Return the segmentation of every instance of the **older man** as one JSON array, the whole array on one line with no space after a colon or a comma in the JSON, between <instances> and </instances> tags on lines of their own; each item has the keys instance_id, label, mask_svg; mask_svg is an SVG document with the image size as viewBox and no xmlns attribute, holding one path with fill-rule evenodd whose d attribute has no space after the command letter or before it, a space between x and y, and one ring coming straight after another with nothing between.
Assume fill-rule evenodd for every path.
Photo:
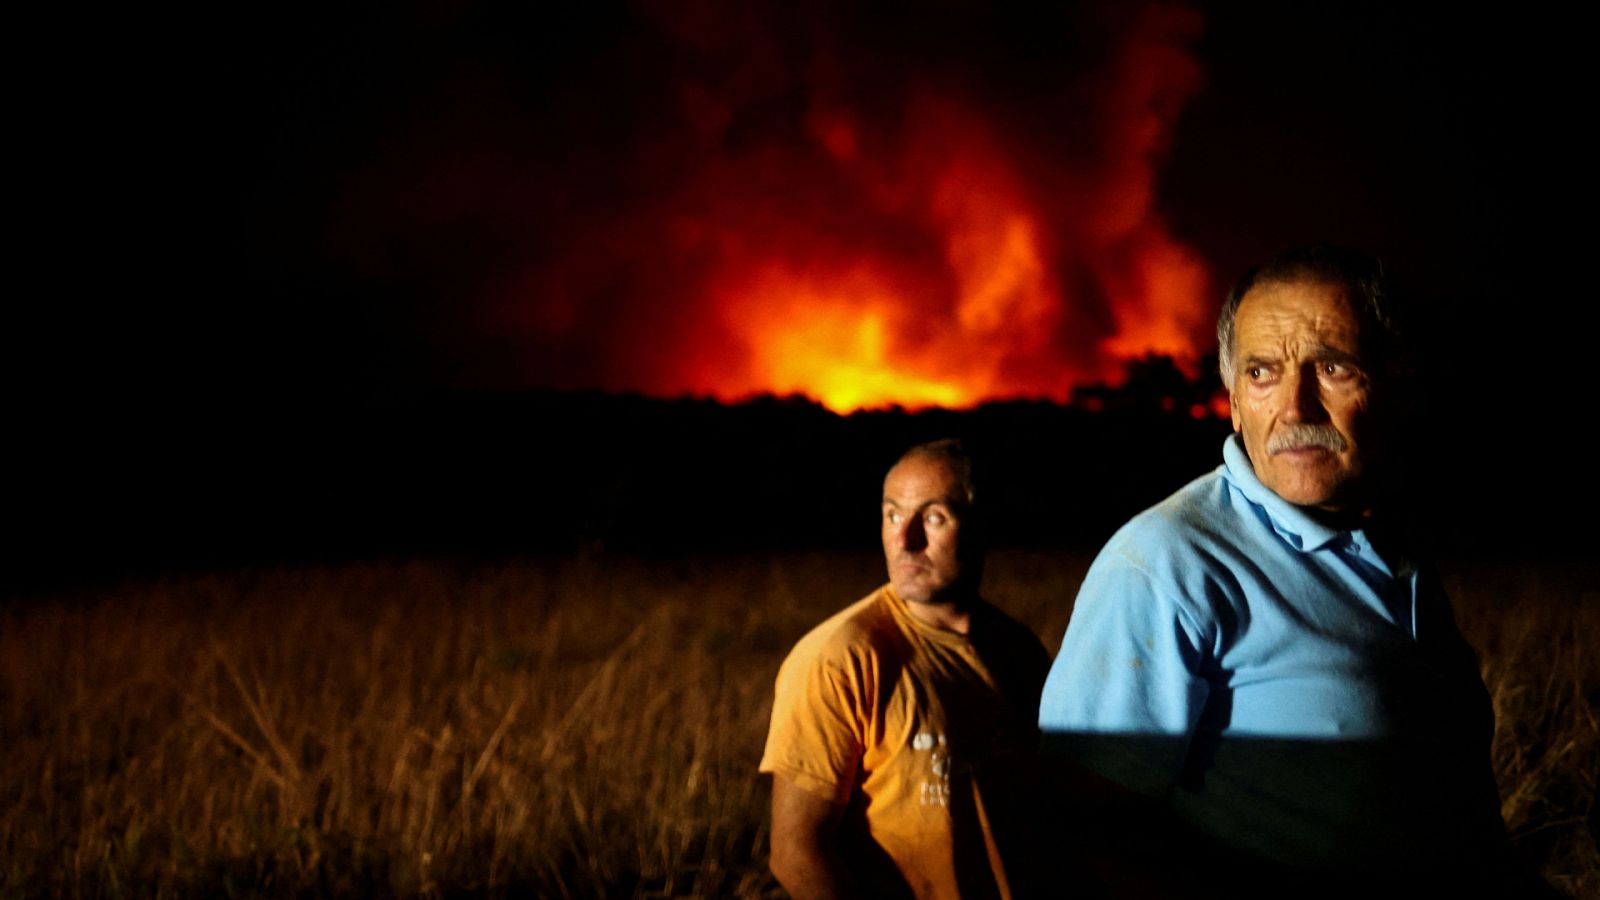
<instances>
[{"instance_id":1,"label":"older man","mask_svg":"<svg viewBox=\"0 0 1600 900\"><path fill-rule=\"evenodd\" d=\"M1004 897L1016 894L1032 834L1019 816L1035 749L1038 694L1050 661L1035 635L978 597L984 550L971 459L958 442L948 440L913 447L891 468L884 483L881 523L889 583L812 629L793 649L778 674L769 737L760 770L773 775L771 866L776 878L796 897Z\"/></svg>"},{"instance_id":2,"label":"older man","mask_svg":"<svg viewBox=\"0 0 1600 900\"><path fill-rule=\"evenodd\" d=\"M1136 517L1113 536L1087 572L1040 705L1046 748L1127 789L1154 799L1146 823L1174 815L1181 825L1167 835L1160 852L1182 863L1160 892L1223 895L1294 887L1333 892L1372 886L1413 886L1456 896L1498 892L1503 884L1504 838L1487 752L1492 716L1470 649L1459 636L1442 588L1392 523L1383 479L1394 345L1377 261L1352 251L1319 246L1283 255L1250 274L1228 297L1218 324L1221 372L1231 398L1234 433L1223 446L1223 465ZM1136 856L1149 845L1149 831L1103 844L1100 852Z\"/></svg>"}]
</instances>

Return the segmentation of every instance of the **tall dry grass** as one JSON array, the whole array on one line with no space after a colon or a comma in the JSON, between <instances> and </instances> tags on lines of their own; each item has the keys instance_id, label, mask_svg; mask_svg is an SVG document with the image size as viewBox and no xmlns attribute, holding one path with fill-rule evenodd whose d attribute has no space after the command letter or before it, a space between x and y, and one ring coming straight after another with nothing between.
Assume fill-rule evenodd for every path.
<instances>
[{"instance_id":1,"label":"tall dry grass","mask_svg":"<svg viewBox=\"0 0 1600 900\"><path fill-rule=\"evenodd\" d=\"M779 893L765 870L767 786L755 775L777 666L795 639L824 615L870 590L881 578L877 558L835 554L656 562L603 559L465 566L440 561L248 572L160 580L15 608L0 619L0 896L312 895L765 896ZM1600 683L1600 599L1579 582L1541 580L1539 571L1489 568L1455 580L1463 626L1478 647L1501 720L1494 750L1509 824L1520 847L1554 884L1576 895L1600 891L1600 862L1592 835L1600 741L1595 711ZM992 561L987 593L1055 644L1086 560L1043 554L1002 554Z\"/></svg>"},{"instance_id":2,"label":"tall dry grass","mask_svg":"<svg viewBox=\"0 0 1600 900\"><path fill-rule=\"evenodd\" d=\"M1491 756L1502 799L1502 812L1514 846L1526 866L1572 897L1600 898L1600 807L1596 801L1600 780L1600 578L1594 565L1536 566L1477 562L1458 562L1444 570L1462 630L1475 649L1497 716Z\"/></svg>"}]
</instances>

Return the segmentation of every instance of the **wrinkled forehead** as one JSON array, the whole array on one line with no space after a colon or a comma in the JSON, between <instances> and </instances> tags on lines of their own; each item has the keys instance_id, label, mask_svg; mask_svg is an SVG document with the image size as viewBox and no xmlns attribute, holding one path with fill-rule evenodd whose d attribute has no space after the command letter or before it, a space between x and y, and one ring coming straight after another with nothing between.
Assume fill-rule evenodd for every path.
<instances>
[{"instance_id":1,"label":"wrinkled forehead","mask_svg":"<svg viewBox=\"0 0 1600 900\"><path fill-rule=\"evenodd\" d=\"M1275 280L1262 282L1252 287L1241 300L1235 322L1236 339L1235 355L1246 355L1259 343L1275 344L1309 342L1328 345L1358 354L1364 339L1364 324L1348 287L1338 282L1318 280Z\"/></svg>"}]
</instances>

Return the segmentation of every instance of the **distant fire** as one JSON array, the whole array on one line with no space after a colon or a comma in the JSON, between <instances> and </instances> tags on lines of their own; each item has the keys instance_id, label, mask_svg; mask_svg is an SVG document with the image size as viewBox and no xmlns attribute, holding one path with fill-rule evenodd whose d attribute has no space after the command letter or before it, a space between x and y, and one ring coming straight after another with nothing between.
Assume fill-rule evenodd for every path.
<instances>
[{"instance_id":1,"label":"distant fire","mask_svg":"<svg viewBox=\"0 0 1600 900\"><path fill-rule=\"evenodd\" d=\"M380 225L401 235L361 235L356 251L379 266L410 265L452 290L486 293L455 365L464 383L615 390L739 400L762 394L804 394L838 411L888 406L961 408L1001 398L1070 399L1074 386L1120 380L1127 361L1162 353L1192 371L1207 345L1211 277L1204 262L1172 236L1156 206L1156 179L1180 110L1203 82L1189 48L1201 33L1198 13L1180 6L1107 6L1052 25L1063 33L1040 41L985 8L953 6L919 17L912 36L902 22L842 6L799 11L738 4L645 4L637 34L611 49L536 121L519 131L517 88L476 73L443 122L431 117L352 193L373 208L408 204ZM444 134L478 135L476 147L435 149Z\"/></svg>"},{"instance_id":2,"label":"distant fire","mask_svg":"<svg viewBox=\"0 0 1600 900\"><path fill-rule=\"evenodd\" d=\"M869 242L816 259L798 251L771 259L730 254L714 282L713 296L728 331L746 350L741 364L718 367L691 387L728 400L764 393L808 395L838 412L873 407L968 407L992 398L1035 397L1065 401L1074 386L1090 379L1118 379L1124 361L1157 352L1189 363L1197 356L1194 331L1207 295L1207 270L1164 233L1148 206L1150 169L1127 167L1132 184L1099 186L1093 202L1077 210L1055 209L1034 199L1028 181L974 113L949 102L924 101L913 110L908 143L888 185L873 182L882 172L857 161L850 124L836 119L822 130L821 140L880 212L896 217L925 237L932 251L920 259L899 257L891 246ZM1094 342L1079 341L1074 352L1064 351L1061 328L1087 328L1084 317L1071 315L1076 296L1060 283L1058 269L1063 259L1092 264L1090 290L1110 306L1111 318Z\"/></svg>"}]
</instances>

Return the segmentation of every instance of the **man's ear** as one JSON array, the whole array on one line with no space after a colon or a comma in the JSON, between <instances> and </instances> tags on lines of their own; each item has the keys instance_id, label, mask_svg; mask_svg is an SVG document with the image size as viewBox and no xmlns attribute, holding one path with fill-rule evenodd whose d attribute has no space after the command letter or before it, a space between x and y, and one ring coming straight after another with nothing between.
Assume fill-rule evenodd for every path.
<instances>
[{"instance_id":1,"label":"man's ear","mask_svg":"<svg viewBox=\"0 0 1600 900\"><path fill-rule=\"evenodd\" d=\"M1228 395L1230 410L1230 416L1233 430L1237 432L1241 431L1241 419L1235 393L1230 389Z\"/></svg>"}]
</instances>

